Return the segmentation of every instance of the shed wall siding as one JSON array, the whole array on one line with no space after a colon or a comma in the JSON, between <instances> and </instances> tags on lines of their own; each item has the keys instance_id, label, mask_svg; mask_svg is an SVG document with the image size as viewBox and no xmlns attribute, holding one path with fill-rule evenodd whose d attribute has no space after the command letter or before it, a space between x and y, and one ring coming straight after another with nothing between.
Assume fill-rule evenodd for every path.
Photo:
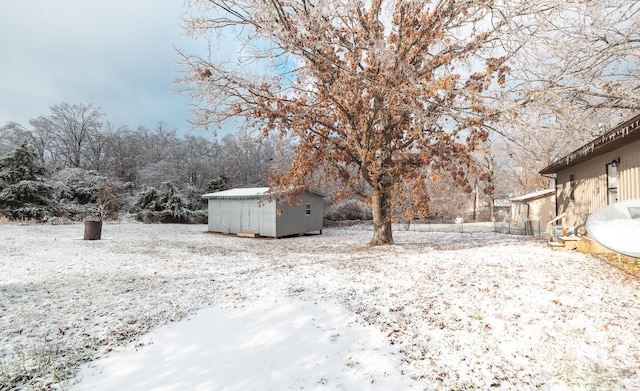
<instances>
[{"instance_id":1,"label":"shed wall siding","mask_svg":"<svg viewBox=\"0 0 640 391\"><path fill-rule=\"evenodd\" d=\"M515 223L519 225L523 225L527 217L528 213L528 205L521 201L516 201L511 204L511 220Z\"/></svg>"},{"instance_id":2,"label":"shed wall siding","mask_svg":"<svg viewBox=\"0 0 640 391\"><path fill-rule=\"evenodd\" d=\"M607 180L606 165L614 159L620 158L620 164L618 168L618 200L622 201L631 199L640 198L640 140L623 147L574 166L559 171L557 175L557 192L558 214L567 213L567 225L576 227L579 233L586 234L586 222L590 214L607 205ZM575 187L574 200L570 200L570 186L569 177L572 172L575 177Z\"/></svg>"},{"instance_id":3,"label":"shed wall siding","mask_svg":"<svg viewBox=\"0 0 640 391\"><path fill-rule=\"evenodd\" d=\"M293 235L322 230L323 226L323 206L324 202L322 197L309 192L304 192L300 197L301 203L294 208L289 203L281 203L279 206L282 212L276 219L277 232L276 236L279 237ZM311 204L311 215L306 215L306 205Z\"/></svg>"},{"instance_id":4,"label":"shed wall siding","mask_svg":"<svg viewBox=\"0 0 640 391\"><path fill-rule=\"evenodd\" d=\"M258 200L232 200L212 198L208 200L208 230L212 232L219 232L229 234L236 234L240 232L253 232L258 233L262 236L275 236L275 202L269 202L261 205Z\"/></svg>"},{"instance_id":5,"label":"shed wall siding","mask_svg":"<svg viewBox=\"0 0 640 391\"><path fill-rule=\"evenodd\" d=\"M208 199L208 231L217 232L229 234L236 234L240 232L248 232L257 233L261 236L270 237L281 237L323 230L323 213L324 201L322 196L309 192L304 192L300 197L301 202L297 207L293 207L287 203L278 203L281 214L276 213L276 201L263 202L257 199L226 199L212 197ZM306 204L311 205L311 215L306 214Z\"/></svg>"},{"instance_id":6,"label":"shed wall siding","mask_svg":"<svg viewBox=\"0 0 640 391\"><path fill-rule=\"evenodd\" d=\"M514 201L512 204L511 217L512 221L518 225L523 225L525 220L539 221L542 227L546 227L546 225L555 215L555 195L553 193L547 196L527 201Z\"/></svg>"},{"instance_id":7,"label":"shed wall siding","mask_svg":"<svg viewBox=\"0 0 640 391\"><path fill-rule=\"evenodd\" d=\"M539 221L542 227L546 227L546 225L555 215L555 209L554 196L552 193L551 195L536 199L529 202L529 220Z\"/></svg>"}]
</instances>

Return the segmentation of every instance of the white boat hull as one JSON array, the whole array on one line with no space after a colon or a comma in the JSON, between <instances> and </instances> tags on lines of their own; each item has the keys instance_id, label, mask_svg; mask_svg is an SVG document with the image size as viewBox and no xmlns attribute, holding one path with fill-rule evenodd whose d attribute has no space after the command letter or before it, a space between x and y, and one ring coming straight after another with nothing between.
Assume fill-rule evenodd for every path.
<instances>
[{"instance_id":1,"label":"white boat hull","mask_svg":"<svg viewBox=\"0 0 640 391\"><path fill-rule=\"evenodd\" d=\"M616 203L607 206L595 212L588 218L586 227L589 236L603 246L615 252L634 257L640 258L640 199L635 199Z\"/></svg>"}]
</instances>

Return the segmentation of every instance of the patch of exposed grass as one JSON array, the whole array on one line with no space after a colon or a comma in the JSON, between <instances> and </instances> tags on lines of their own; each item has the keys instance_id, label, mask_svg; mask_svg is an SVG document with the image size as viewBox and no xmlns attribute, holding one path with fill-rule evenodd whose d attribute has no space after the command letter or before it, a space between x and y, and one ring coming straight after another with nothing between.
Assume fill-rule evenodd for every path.
<instances>
[{"instance_id":1,"label":"patch of exposed grass","mask_svg":"<svg viewBox=\"0 0 640 391\"><path fill-rule=\"evenodd\" d=\"M640 258L637 258L619 254L612 253L610 254L602 254L598 256L604 259L612 266L620 270L637 278L640 278Z\"/></svg>"}]
</instances>

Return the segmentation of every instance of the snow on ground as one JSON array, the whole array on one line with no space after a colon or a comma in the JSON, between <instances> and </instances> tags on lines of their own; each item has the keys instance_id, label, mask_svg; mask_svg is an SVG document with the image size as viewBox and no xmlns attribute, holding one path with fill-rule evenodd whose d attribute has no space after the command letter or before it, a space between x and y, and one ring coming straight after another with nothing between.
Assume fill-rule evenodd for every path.
<instances>
[{"instance_id":1,"label":"snow on ground","mask_svg":"<svg viewBox=\"0 0 640 391\"><path fill-rule=\"evenodd\" d=\"M571 252L553 252L541 241L492 233L395 232L395 246L372 248L366 245L371 235L369 228L337 228L325 230L322 235L276 240L239 238L205 233L206 226L121 224L105 224L101 241L83 241L83 225L0 225L0 390L53 388L78 390L145 389L445 389L640 389L640 311L637 280L588 255Z\"/></svg>"},{"instance_id":2,"label":"snow on ground","mask_svg":"<svg viewBox=\"0 0 640 391\"><path fill-rule=\"evenodd\" d=\"M78 377L83 380L71 390L220 390L261 390L306 389L356 390L361 389L384 390L402 390L412 381L400 374L397 368L398 359L389 354L385 341L373 326L365 327L354 324L353 316L341 309L325 304L306 303L294 301L286 303L260 304L257 308L205 309L190 319L160 328L141 338L141 347L120 352L82 369Z\"/></svg>"}]
</instances>

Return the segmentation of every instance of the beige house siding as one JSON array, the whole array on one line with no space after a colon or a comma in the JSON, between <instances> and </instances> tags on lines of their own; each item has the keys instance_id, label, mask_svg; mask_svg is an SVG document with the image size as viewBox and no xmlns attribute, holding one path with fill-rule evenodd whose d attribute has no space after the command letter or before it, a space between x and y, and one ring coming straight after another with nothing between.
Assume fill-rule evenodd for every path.
<instances>
[{"instance_id":1,"label":"beige house siding","mask_svg":"<svg viewBox=\"0 0 640 391\"><path fill-rule=\"evenodd\" d=\"M511 221L516 225L523 225L523 222L527 219L528 211L528 205L523 202L513 202L511 206Z\"/></svg>"},{"instance_id":2,"label":"beige house siding","mask_svg":"<svg viewBox=\"0 0 640 391\"><path fill-rule=\"evenodd\" d=\"M511 212L511 220L517 225L524 225L524 220L530 220L538 223L543 230L548 222L555 216L555 193L552 191L544 191L544 194L539 194L534 193L512 199Z\"/></svg>"},{"instance_id":3,"label":"beige house siding","mask_svg":"<svg viewBox=\"0 0 640 391\"><path fill-rule=\"evenodd\" d=\"M621 201L640 198L640 140L621 149L620 159L621 159L619 179L619 201Z\"/></svg>"},{"instance_id":4,"label":"beige house siding","mask_svg":"<svg viewBox=\"0 0 640 391\"><path fill-rule=\"evenodd\" d=\"M553 201L553 195L552 195L538 199L529 202L529 220L539 221L544 231L544 228L549 221L555 216L555 204Z\"/></svg>"},{"instance_id":5,"label":"beige house siding","mask_svg":"<svg viewBox=\"0 0 640 391\"><path fill-rule=\"evenodd\" d=\"M576 227L578 233L582 234L586 233L586 222L589 215L608 204L607 177L607 164L619 158L621 162L618 166L618 201L640 198L640 141L635 141L624 146L557 172L557 196L558 214L567 213L566 225ZM570 179L570 174L574 174L575 187L573 200L570 199L571 188Z\"/></svg>"}]
</instances>

